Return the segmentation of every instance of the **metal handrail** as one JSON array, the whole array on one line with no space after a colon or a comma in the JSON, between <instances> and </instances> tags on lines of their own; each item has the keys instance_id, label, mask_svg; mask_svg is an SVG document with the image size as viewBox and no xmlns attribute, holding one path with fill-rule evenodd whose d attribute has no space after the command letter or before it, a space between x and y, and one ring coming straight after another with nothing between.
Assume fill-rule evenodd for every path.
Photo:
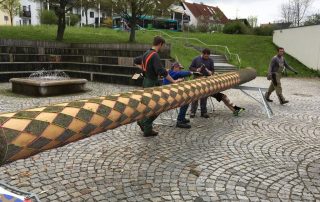
<instances>
[{"instance_id":1,"label":"metal handrail","mask_svg":"<svg viewBox=\"0 0 320 202\"><path fill-rule=\"evenodd\" d=\"M142 31L158 32L162 34L167 36L172 39L192 40L196 41L208 47L217 47L224 48L225 52L225 56L228 61L230 61L232 57L235 57L238 63L238 68L242 67L241 66L241 60L238 54L234 53L233 52L232 54L227 46L219 45L213 45L207 44L199 39L198 38L188 37L178 37L170 35L167 33L160 30L144 30Z\"/></svg>"}]
</instances>

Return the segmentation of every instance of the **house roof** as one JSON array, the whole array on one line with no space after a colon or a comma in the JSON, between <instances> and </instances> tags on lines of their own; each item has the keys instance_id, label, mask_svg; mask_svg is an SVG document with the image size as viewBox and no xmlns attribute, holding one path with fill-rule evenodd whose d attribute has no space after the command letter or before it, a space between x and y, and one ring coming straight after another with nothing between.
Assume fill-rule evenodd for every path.
<instances>
[{"instance_id":1,"label":"house roof","mask_svg":"<svg viewBox=\"0 0 320 202\"><path fill-rule=\"evenodd\" d=\"M193 3L184 2L184 3L188 9L192 12L193 15L197 18L201 16L207 17L211 17L213 16L218 17L218 20L222 23L224 24L228 22L228 19L220 9L219 7L207 6L209 5Z\"/></svg>"}]
</instances>

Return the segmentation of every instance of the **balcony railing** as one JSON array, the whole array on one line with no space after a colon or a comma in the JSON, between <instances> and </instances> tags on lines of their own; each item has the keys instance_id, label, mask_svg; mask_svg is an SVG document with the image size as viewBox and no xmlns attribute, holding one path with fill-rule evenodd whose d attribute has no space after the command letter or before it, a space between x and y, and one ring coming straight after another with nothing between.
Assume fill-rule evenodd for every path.
<instances>
[{"instance_id":1,"label":"balcony railing","mask_svg":"<svg viewBox=\"0 0 320 202\"><path fill-rule=\"evenodd\" d=\"M20 17L24 17L31 18L31 11L22 11L21 10Z\"/></svg>"}]
</instances>

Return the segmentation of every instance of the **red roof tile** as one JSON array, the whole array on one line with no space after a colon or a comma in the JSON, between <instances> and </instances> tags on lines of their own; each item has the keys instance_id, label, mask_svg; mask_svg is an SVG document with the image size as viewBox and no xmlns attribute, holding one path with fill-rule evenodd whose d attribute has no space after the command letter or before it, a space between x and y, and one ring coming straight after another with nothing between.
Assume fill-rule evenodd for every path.
<instances>
[{"instance_id":1,"label":"red roof tile","mask_svg":"<svg viewBox=\"0 0 320 202\"><path fill-rule=\"evenodd\" d=\"M190 3L184 2L184 3L196 18L200 17L201 16L207 17L211 17L213 16L218 18L218 21L224 24L228 22L228 19L220 9L219 7L215 7L206 5L204 4Z\"/></svg>"}]
</instances>

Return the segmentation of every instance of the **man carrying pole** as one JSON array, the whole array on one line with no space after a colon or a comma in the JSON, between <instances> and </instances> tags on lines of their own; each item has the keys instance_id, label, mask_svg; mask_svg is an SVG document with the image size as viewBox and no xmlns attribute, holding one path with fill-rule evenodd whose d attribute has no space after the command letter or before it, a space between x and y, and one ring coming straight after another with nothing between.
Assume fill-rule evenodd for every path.
<instances>
[{"instance_id":1,"label":"man carrying pole","mask_svg":"<svg viewBox=\"0 0 320 202\"><path fill-rule=\"evenodd\" d=\"M162 85L161 84L159 80L159 76L161 76L165 78L172 83L176 83L180 81L179 79L175 80L170 76L165 68L163 68L160 58L158 53L164 45L165 41L162 37L158 36L157 35L154 39L152 48L146 51L143 55L141 59L142 59L142 64L141 65L144 77L143 84L143 88L153 87ZM149 117L142 119L143 120L137 122L140 128L144 133L144 137L157 136L158 132L154 131L152 126L153 122L157 117L156 115L154 116Z\"/></svg>"}]
</instances>

